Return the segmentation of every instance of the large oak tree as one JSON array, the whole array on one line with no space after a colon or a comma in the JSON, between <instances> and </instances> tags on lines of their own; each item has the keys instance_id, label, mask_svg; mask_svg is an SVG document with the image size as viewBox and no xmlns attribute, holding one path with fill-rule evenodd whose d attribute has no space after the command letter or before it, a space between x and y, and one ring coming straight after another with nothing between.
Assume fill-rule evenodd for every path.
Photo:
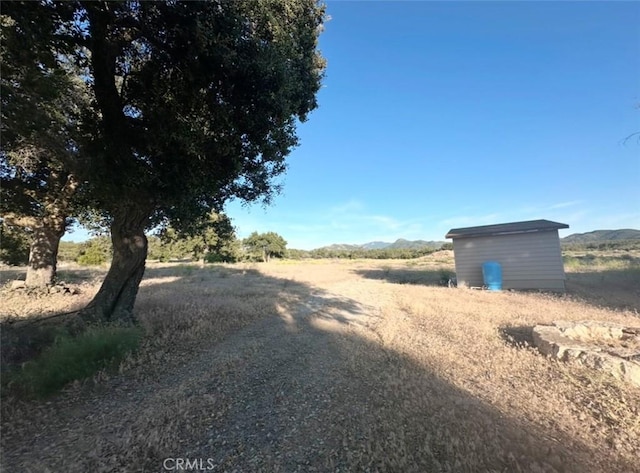
<instances>
[{"instance_id":1,"label":"large oak tree","mask_svg":"<svg viewBox=\"0 0 640 473\"><path fill-rule=\"evenodd\" d=\"M112 265L97 295L82 313L85 320L133 321L133 306L144 270L147 251L146 229L168 223L176 229L187 229L215 211L220 212L228 199L238 198L245 201L268 200L279 190L273 180L286 169L285 158L297 143L296 123L305 120L315 106L325 64L316 47L324 18L324 8L313 0L221 0L197 2L55 2L46 4L62 9L73 7L73 19L58 27L59 36L74 50L64 60L72 60L91 89L94 98L83 132L91 138L81 144L87 156L74 170L93 206L103 212L110 224L113 253ZM43 4L33 4L24 8L43 8Z\"/></svg>"},{"instance_id":2,"label":"large oak tree","mask_svg":"<svg viewBox=\"0 0 640 473\"><path fill-rule=\"evenodd\" d=\"M0 151L0 213L5 226L19 228L31 238L26 284L31 287L42 287L54 283L59 242L70 221L79 182L71 170L79 155L77 139L81 111L88 106L88 88L69 63L60 60L60 56L70 51L66 43L57 33L60 24L72 20L72 8L53 8L51 4L33 5L11 2L3 6L0 18L2 29L0 33L2 65L0 84L2 94L2 137Z\"/></svg>"}]
</instances>

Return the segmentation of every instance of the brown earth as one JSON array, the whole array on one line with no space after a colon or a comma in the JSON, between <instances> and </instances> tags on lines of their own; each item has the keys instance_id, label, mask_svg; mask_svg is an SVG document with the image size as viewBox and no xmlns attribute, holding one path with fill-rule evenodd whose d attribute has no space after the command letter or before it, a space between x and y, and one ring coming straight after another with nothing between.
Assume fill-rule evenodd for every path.
<instances>
[{"instance_id":1,"label":"brown earth","mask_svg":"<svg viewBox=\"0 0 640 473\"><path fill-rule=\"evenodd\" d=\"M441 285L452 268L450 254L439 253L417 261L323 261L199 267L159 265L148 269L135 309L149 337L140 352L122 364L119 376L98 376L92 382L78 384L46 402L2 400L2 472L144 472L183 471L293 472L298 471L416 471L640 472L640 391L603 374L543 357L529 345L532 326L558 320L603 320L626 324L637 321L640 298L625 293L622 308L619 300L608 300L605 287L597 301L583 297L511 292L494 293L450 288ZM92 274L76 284L85 284L81 295L52 295L39 301L51 311L74 308L89 298L97 285L86 282ZM38 314L37 301L23 301L24 295L4 291L5 312L17 317Z\"/></svg>"}]
</instances>

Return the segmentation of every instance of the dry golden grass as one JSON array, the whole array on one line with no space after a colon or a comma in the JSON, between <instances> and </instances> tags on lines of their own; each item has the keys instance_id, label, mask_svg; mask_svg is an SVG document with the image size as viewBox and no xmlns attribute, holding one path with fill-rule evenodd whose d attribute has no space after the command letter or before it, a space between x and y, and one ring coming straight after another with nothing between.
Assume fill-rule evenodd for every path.
<instances>
[{"instance_id":1,"label":"dry golden grass","mask_svg":"<svg viewBox=\"0 0 640 473\"><path fill-rule=\"evenodd\" d=\"M566 365L539 355L530 345L531 327L557 320L602 320L640 326L637 268L569 268L567 295L517 292L494 293L444 287L441 282L454 269L451 252L440 252L415 261L320 261L204 266L150 265L140 290L136 311L149 337L141 351L122 364L122 377L98 380L98 385L73 388L47 405L12 403L4 408L3 443L6 467L18 472L26 464L56 471L153 471L161 469L161 459L171 456L214 457L221 471L431 471L640 472L640 390L583 367ZM49 311L67 310L87 299L98 286L87 284L81 295L28 300L3 292L6 310L15 316L33 316L39 305ZM54 445L34 463L32 457L45 445Z\"/></svg>"},{"instance_id":2,"label":"dry golden grass","mask_svg":"<svg viewBox=\"0 0 640 473\"><path fill-rule=\"evenodd\" d=\"M613 279L606 273L607 267L589 271L600 283L581 286L592 281L568 275L570 293L564 296L540 293L504 292L498 293L437 287L442 270L453 269L451 261L434 262L432 257L413 264L364 262L347 265L341 262L305 272L307 282L339 292L359 300L365 298L380 303L380 314L367 330L359 330L359 336L382 348L389 358L381 364L368 354L353 352L354 373L366 373L379 380L377 397L393 406L370 427L372 431L356 465L374 468L377 464L397 471L422 470L415 465L447 471L476 471L494 466L496 472L506 467L508 471L640 471L640 391L585 368L565 365L541 356L530 345L532 326L559 320L603 320L638 326L640 303L635 269L619 271ZM444 459L439 461L428 438L445 451ZM365 289L367 278L381 280L375 286ZM269 273L284 277L287 272L275 267ZM604 306L629 308L613 310L592 305L591 300ZM350 273L359 277L344 284L343 277ZM620 291L619 284L631 286L636 291ZM509 422L501 426L494 411ZM369 452L385 453L382 458L370 457ZM433 402L432 395L451 397ZM431 463L419 461L433 458Z\"/></svg>"}]
</instances>

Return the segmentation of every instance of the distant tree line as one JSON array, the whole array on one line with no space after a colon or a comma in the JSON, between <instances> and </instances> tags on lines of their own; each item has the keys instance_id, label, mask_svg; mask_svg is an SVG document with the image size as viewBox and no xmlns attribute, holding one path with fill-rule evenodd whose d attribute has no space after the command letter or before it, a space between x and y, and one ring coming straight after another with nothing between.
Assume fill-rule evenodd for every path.
<instances>
[{"instance_id":1,"label":"distant tree line","mask_svg":"<svg viewBox=\"0 0 640 473\"><path fill-rule=\"evenodd\" d=\"M267 262L274 258L284 258L289 256L284 238L274 232L259 233L254 231L248 238L238 239L228 219L223 216L197 234L183 235L170 227L148 237L148 248L147 260L163 262L182 261L201 261L209 263L230 263L246 261L259 262ZM57 259L62 262L73 262L83 265L100 265L112 261L113 252L110 238L105 236L96 236L84 242L60 242ZM29 256L29 237L23 233L12 231L11 227L1 226L2 248L0 252L0 262L10 265L27 265Z\"/></svg>"},{"instance_id":2,"label":"distant tree line","mask_svg":"<svg viewBox=\"0 0 640 473\"><path fill-rule=\"evenodd\" d=\"M610 250L627 251L640 250L640 239L636 239L632 240L616 240L582 243L561 243L561 247L563 251L591 251L595 250L602 251L612 251Z\"/></svg>"},{"instance_id":3,"label":"distant tree line","mask_svg":"<svg viewBox=\"0 0 640 473\"><path fill-rule=\"evenodd\" d=\"M216 229L209 227L194 235L182 235L171 228L165 229L157 234L148 237L148 251L147 260L163 262L182 261L203 261L208 263L267 262L274 258L279 259L285 258L297 260L306 259L414 259L428 255L436 251L453 249L451 243L445 243L439 248L425 247L419 248L355 249L335 249L323 248L311 250L288 249L286 239L274 232L259 233L255 232L245 239L238 239L228 219L222 216ZM98 265L110 262L112 257L112 247L110 239L105 236L96 236L85 242L60 242L58 258L62 262L75 262L82 265ZM2 248L0 252L0 262L10 265L24 265L28 263L29 249L29 240L22 232L15 233L8 227L2 227Z\"/></svg>"},{"instance_id":4,"label":"distant tree line","mask_svg":"<svg viewBox=\"0 0 640 473\"><path fill-rule=\"evenodd\" d=\"M411 259L419 258L440 250L452 248L450 243L445 243L439 248L428 247L418 248L395 248L373 249L338 249L322 248L309 251L301 250L288 250L287 257L291 259L302 259L306 258L313 259Z\"/></svg>"}]
</instances>

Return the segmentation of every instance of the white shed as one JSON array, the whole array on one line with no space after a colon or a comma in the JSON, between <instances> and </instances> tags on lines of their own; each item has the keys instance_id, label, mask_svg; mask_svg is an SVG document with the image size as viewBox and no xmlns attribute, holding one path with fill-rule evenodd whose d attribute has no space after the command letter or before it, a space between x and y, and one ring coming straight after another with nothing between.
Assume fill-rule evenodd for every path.
<instances>
[{"instance_id":1,"label":"white shed","mask_svg":"<svg viewBox=\"0 0 640 473\"><path fill-rule=\"evenodd\" d=\"M520 222L454 229L447 233L446 238L453 238L453 243L457 281L460 286L475 287L483 285L482 264L488 261L497 261L502 266L502 289L539 289L565 292L565 275L561 252L558 230L569 228L566 224L543 220Z\"/></svg>"}]
</instances>

